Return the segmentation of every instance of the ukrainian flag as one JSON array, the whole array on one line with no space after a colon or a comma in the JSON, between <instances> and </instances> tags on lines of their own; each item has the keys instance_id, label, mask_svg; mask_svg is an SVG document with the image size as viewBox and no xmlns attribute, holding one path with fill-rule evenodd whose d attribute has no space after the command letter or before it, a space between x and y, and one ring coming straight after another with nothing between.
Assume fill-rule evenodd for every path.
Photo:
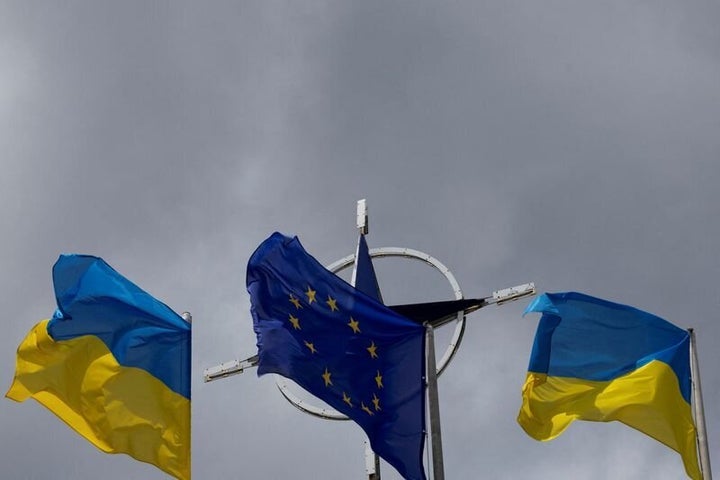
<instances>
[{"instance_id":1,"label":"ukrainian flag","mask_svg":"<svg viewBox=\"0 0 720 480\"><path fill-rule=\"evenodd\" d=\"M53 278L58 307L52 319L42 321L33 328L18 348L15 378L6 396L18 402L34 398L98 448L106 453L125 453L138 460L152 464L178 479L190 480L190 325L168 307L123 277L100 258L83 255L62 255L53 268Z\"/></svg>"},{"instance_id":2,"label":"ukrainian flag","mask_svg":"<svg viewBox=\"0 0 720 480\"><path fill-rule=\"evenodd\" d=\"M542 313L531 355L529 369L523 389L523 399L518 421L527 434L538 440L550 440L558 436L576 419L602 422L619 421L648 435L681 454L687 475L693 479L702 479L698 463L695 428L691 411L691 385L689 351L689 333L654 315L628 306L613 303L578 293L570 293L544 294L533 301L525 311Z\"/></svg>"}]
</instances>

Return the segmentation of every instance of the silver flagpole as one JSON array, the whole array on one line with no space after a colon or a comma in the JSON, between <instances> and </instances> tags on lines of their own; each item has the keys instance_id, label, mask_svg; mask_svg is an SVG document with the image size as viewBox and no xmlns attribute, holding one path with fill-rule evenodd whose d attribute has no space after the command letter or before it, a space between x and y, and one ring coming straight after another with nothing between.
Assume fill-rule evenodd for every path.
<instances>
[{"instance_id":1,"label":"silver flagpole","mask_svg":"<svg viewBox=\"0 0 720 480\"><path fill-rule=\"evenodd\" d=\"M428 397L428 407L430 423L430 433L432 453L432 458L433 480L444 480L444 471L441 432L436 364L434 342L434 331L432 326L426 322L426 378Z\"/></svg>"},{"instance_id":2,"label":"silver flagpole","mask_svg":"<svg viewBox=\"0 0 720 480\"><path fill-rule=\"evenodd\" d=\"M693 392L693 411L695 419L699 452L700 465L704 480L712 480L708 441L706 431L706 426L702 394L695 334L693 329L688 329L690 336L691 366L691 372Z\"/></svg>"},{"instance_id":3,"label":"silver flagpole","mask_svg":"<svg viewBox=\"0 0 720 480\"><path fill-rule=\"evenodd\" d=\"M189 438L191 445L188 446L188 452L190 452L189 465L190 463L190 472L192 472L192 441L191 443L192 435L192 408L190 408L189 413L189 425L188 429L190 436ZM192 325L192 316L190 312L184 311L181 315L182 319L189 324ZM190 385L190 393L191 393L190 397L192 397L192 388ZM190 355L192 355L192 345L190 351L191 349Z\"/></svg>"},{"instance_id":4,"label":"silver flagpole","mask_svg":"<svg viewBox=\"0 0 720 480\"><path fill-rule=\"evenodd\" d=\"M380 465L379 456L372 450L369 439L366 435L364 440L365 456L365 467L368 480L381 480ZM368 221L368 212L366 199L357 200L356 219L356 227L358 228L360 236L369 234ZM352 286L356 286L357 274L357 263L359 258L360 248L360 238L359 236L355 256L355 262L350 283Z\"/></svg>"}]
</instances>

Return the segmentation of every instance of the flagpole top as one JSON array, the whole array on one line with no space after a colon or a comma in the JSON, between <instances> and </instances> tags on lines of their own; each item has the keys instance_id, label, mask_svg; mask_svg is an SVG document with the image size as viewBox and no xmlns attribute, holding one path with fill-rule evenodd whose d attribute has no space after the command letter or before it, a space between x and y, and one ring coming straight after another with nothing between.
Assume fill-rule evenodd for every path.
<instances>
[{"instance_id":1,"label":"flagpole top","mask_svg":"<svg viewBox=\"0 0 720 480\"><path fill-rule=\"evenodd\" d=\"M360 234L367 235L369 230L368 227L368 215L366 199L362 199L357 201L357 208L356 225L360 232Z\"/></svg>"},{"instance_id":2,"label":"flagpole top","mask_svg":"<svg viewBox=\"0 0 720 480\"><path fill-rule=\"evenodd\" d=\"M184 311L186 312L182 312L181 316L184 321L190 324L192 323L192 316L190 312Z\"/></svg>"}]
</instances>

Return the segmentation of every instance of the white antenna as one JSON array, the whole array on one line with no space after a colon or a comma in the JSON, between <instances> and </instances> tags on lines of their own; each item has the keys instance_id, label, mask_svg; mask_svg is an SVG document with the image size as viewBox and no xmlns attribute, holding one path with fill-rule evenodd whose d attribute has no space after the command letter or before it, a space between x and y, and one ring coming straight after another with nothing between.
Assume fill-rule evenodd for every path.
<instances>
[{"instance_id":1,"label":"white antenna","mask_svg":"<svg viewBox=\"0 0 720 480\"><path fill-rule=\"evenodd\" d=\"M367 235L369 231L368 224L368 213L366 199L362 199L357 202L357 206L356 225L362 235Z\"/></svg>"}]
</instances>

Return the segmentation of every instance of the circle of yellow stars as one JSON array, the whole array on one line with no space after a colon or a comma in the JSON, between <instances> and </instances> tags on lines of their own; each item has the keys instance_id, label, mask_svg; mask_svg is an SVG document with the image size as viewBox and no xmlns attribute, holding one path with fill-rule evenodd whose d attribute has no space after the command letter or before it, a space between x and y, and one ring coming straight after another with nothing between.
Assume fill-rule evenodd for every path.
<instances>
[{"instance_id":1,"label":"circle of yellow stars","mask_svg":"<svg viewBox=\"0 0 720 480\"><path fill-rule=\"evenodd\" d=\"M299 296L290 293L288 299L294 308L295 314L289 312L288 321L293 330L302 330L300 315L299 311L303 308L303 303ZM373 416L378 412L382 410L381 401L376 392L373 392L371 400L367 404L363 401L360 401L359 408L369 416ZM317 292L309 284L304 292L307 306L312 306L313 303L320 305L317 299ZM330 313L339 312L339 308L337 304L337 300L329 294L323 303L330 309ZM321 376L325 387L329 388L333 386L332 378L332 374L326 366ZM359 321L350 316L347 325L354 334L362 333ZM375 359L379 359L378 348L374 341L370 341L370 345L366 349L370 358ZM342 401L350 408L355 408L356 405L350 395L346 392L342 391ZM384 389L383 378L380 370L376 370L376 374L374 378L375 384L378 390ZM308 350L311 355L317 354L318 350L313 342L307 340L303 340L304 345Z\"/></svg>"}]
</instances>

